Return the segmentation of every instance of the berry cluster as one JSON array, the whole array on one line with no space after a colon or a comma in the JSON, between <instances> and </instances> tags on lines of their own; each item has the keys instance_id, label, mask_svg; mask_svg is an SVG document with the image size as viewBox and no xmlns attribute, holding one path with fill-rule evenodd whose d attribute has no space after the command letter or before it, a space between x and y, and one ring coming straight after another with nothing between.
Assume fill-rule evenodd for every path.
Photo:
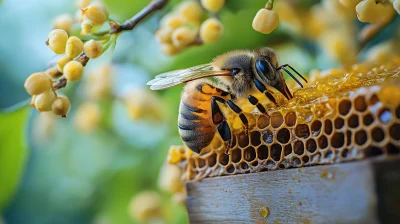
<instances>
[{"instance_id":1,"label":"berry cluster","mask_svg":"<svg viewBox=\"0 0 400 224\"><path fill-rule=\"evenodd\" d=\"M201 0L201 4L193 0L183 1L178 5L176 9L164 16L161 21L160 28L156 31L155 35L161 46L161 51L168 55L175 55L187 47L204 43L213 43L218 41L223 34L223 24L216 18L211 16L213 16L224 6L225 0ZM204 20L205 16L205 9L208 11L210 15L207 19Z\"/></svg>"},{"instance_id":2,"label":"berry cluster","mask_svg":"<svg viewBox=\"0 0 400 224\"><path fill-rule=\"evenodd\" d=\"M43 72L34 73L26 79L24 86L27 92L32 96L31 105L41 112L46 111L53 111L54 114L66 117L70 107L70 102L66 96L59 96L56 91L60 88L65 87L67 82L74 82L80 80L83 75L83 68L89 60L98 57L112 44L114 39L112 35L106 36L95 36L103 42L90 38L89 34L92 34L93 29L97 29L107 21L108 14L103 5L98 2L91 4L90 0L78 0L79 12L79 20L81 23L81 34L85 36L69 36L68 33L73 33L72 29L74 21L70 15L64 14L57 17L53 24L53 30L49 33L46 45L55 53L62 56L58 59L57 64Z\"/></svg>"}]
</instances>

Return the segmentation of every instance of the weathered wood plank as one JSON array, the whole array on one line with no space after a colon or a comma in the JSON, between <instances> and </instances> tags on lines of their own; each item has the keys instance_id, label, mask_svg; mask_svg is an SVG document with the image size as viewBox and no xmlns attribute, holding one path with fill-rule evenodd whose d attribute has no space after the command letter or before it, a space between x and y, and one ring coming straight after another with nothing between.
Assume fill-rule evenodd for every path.
<instances>
[{"instance_id":1,"label":"weathered wood plank","mask_svg":"<svg viewBox=\"0 0 400 224\"><path fill-rule=\"evenodd\" d=\"M188 193L187 206L191 223L399 223L400 217L400 157L382 158L364 161L322 166L307 167L300 169L291 169L211 178L207 178L199 182L188 182L186 185ZM258 210L265 206L269 208L269 215L264 219Z\"/></svg>"}]
</instances>

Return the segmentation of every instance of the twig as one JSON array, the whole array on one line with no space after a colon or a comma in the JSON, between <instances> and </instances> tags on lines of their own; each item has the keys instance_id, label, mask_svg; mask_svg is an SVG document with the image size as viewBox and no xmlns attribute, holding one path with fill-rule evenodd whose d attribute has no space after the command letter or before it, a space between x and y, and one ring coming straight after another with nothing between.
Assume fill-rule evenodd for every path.
<instances>
[{"instance_id":1,"label":"twig","mask_svg":"<svg viewBox=\"0 0 400 224\"><path fill-rule=\"evenodd\" d=\"M97 33L96 35L101 36L108 34L114 34L119 33L123 31L130 30L134 29L138 23L139 23L149 15L156 11L161 9L165 6L168 1L169 0L153 0L144 8L141 11L131 18L125 21L124 23L120 24L113 22L110 23L111 29L109 30Z\"/></svg>"},{"instance_id":2,"label":"twig","mask_svg":"<svg viewBox=\"0 0 400 224\"><path fill-rule=\"evenodd\" d=\"M57 81L53 83L53 89L56 90L63 88L67 85L67 80L66 78L62 76ZM80 62L84 67L88 63L89 59L85 54L83 51L78 58L74 61Z\"/></svg>"}]
</instances>

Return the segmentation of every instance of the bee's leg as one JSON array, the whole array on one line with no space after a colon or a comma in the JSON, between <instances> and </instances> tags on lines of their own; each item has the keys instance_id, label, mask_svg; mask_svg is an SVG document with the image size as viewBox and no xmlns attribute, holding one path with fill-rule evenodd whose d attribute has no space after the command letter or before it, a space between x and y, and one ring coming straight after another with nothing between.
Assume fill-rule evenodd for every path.
<instances>
[{"instance_id":1,"label":"bee's leg","mask_svg":"<svg viewBox=\"0 0 400 224\"><path fill-rule=\"evenodd\" d=\"M249 94L248 99L251 104L256 106L257 108L261 113L266 115L269 116L268 112L267 111L264 106L260 103L259 104L259 100L255 97L251 95L250 96Z\"/></svg>"},{"instance_id":2,"label":"bee's leg","mask_svg":"<svg viewBox=\"0 0 400 224\"><path fill-rule=\"evenodd\" d=\"M237 114L239 115L239 117L244 125L245 127L245 134L248 135L248 121L247 117L243 114L243 112L232 100L228 100L227 103L230 108Z\"/></svg>"},{"instance_id":3,"label":"bee's leg","mask_svg":"<svg viewBox=\"0 0 400 224\"><path fill-rule=\"evenodd\" d=\"M275 98L271 92L267 90L266 86L263 83L256 79L254 79L254 82L257 89L261 92L265 94L270 101L274 103L277 107L279 106L278 103L277 103Z\"/></svg>"},{"instance_id":4,"label":"bee's leg","mask_svg":"<svg viewBox=\"0 0 400 224\"><path fill-rule=\"evenodd\" d=\"M229 126L217 102L217 101L222 103L225 104L226 102L224 99L213 95L211 103L212 117L213 124L217 126L217 129L219 134L223 140L226 146L226 153L230 150L231 146L231 139L232 141L231 131Z\"/></svg>"}]
</instances>

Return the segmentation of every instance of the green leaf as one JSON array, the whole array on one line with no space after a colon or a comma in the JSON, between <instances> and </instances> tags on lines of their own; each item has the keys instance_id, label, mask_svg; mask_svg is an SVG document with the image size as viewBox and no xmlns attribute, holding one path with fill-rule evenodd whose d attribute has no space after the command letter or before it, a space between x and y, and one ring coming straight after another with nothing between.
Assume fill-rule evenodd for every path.
<instances>
[{"instance_id":1,"label":"green leaf","mask_svg":"<svg viewBox=\"0 0 400 224\"><path fill-rule=\"evenodd\" d=\"M25 136L25 127L28 115L28 107L24 107L11 113L0 112L0 186L0 211L4 208L16 189L20 181L27 156L27 146Z\"/></svg>"}]
</instances>

